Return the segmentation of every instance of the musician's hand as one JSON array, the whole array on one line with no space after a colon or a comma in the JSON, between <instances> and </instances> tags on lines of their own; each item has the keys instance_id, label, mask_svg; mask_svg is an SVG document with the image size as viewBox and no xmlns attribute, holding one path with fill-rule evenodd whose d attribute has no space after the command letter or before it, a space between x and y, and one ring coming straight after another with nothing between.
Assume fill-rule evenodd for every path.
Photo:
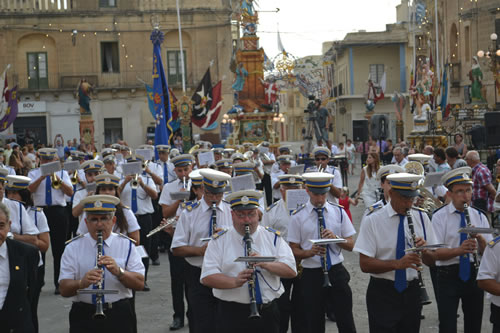
<instances>
[{"instance_id":1,"label":"musician's hand","mask_svg":"<svg viewBox=\"0 0 500 333\"><path fill-rule=\"evenodd\" d=\"M426 245L426 243L425 239L421 237L417 237L415 240L415 247L421 247Z\"/></svg>"},{"instance_id":2,"label":"musician's hand","mask_svg":"<svg viewBox=\"0 0 500 333\"><path fill-rule=\"evenodd\" d=\"M95 191L88 191L87 194L87 196L93 196L95 193Z\"/></svg>"},{"instance_id":3,"label":"musician's hand","mask_svg":"<svg viewBox=\"0 0 500 333\"><path fill-rule=\"evenodd\" d=\"M317 245L313 245L311 249L313 255L312 256L316 255L321 256L323 256L326 252L326 248L323 246Z\"/></svg>"},{"instance_id":4,"label":"musician's hand","mask_svg":"<svg viewBox=\"0 0 500 333\"><path fill-rule=\"evenodd\" d=\"M169 225L163 229L162 230L162 231L167 233L171 236L173 236L173 235L175 231L174 225L172 224Z\"/></svg>"},{"instance_id":5,"label":"musician's hand","mask_svg":"<svg viewBox=\"0 0 500 333\"><path fill-rule=\"evenodd\" d=\"M205 252L207 248L209 241L207 241L199 248L200 250L200 254L198 255L203 256L205 255Z\"/></svg>"},{"instance_id":6,"label":"musician's hand","mask_svg":"<svg viewBox=\"0 0 500 333\"><path fill-rule=\"evenodd\" d=\"M96 284L101 280L103 274L103 270L98 269L94 268L86 273L84 277L81 280L81 286L83 290L91 285Z\"/></svg>"},{"instance_id":7,"label":"musician's hand","mask_svg":"<svg viewBox=\"0 0 500 333\"><path fill-rule=\"evenodd\" d=\"M321 238L324 239L334 239L339 238L330 230L326 229L325 228L321 234Z\"/></svg>"},{"instance_id":8,"label":"musician's hand","mask_svg":"<svg viewBox=\"0 0 500 333\"><path fill-rule=\"evenodd\" d=\"M460 254L465 254L472 253L474 252L477 246L477 242L476 239L470 238L472 239L467 239L461 244L460 249L462 253Z\"/></svg>"},{"instance_id":9,"label":"musician's hand","mask_svg":"<svg viewBox=\"0 0 500 333\"><path fill-rule=\"evenodd\" d=\"M216 228L214 233L212 234L215 234L223 230L223 228L219 227L217 228Z\"/></svg>"},{"instance_id":10,"label":"musician's hand","mask_svg":"<svg viewBox=\"0 0 500 333\"><path fill-rule=\"evenodd\" d=\"M124 184L129 183L133 178L133 176L131 175L129 175L125 177L124 180Z\"/></svg>"},{"instance_id":11,"label":"musician's hand","mask_svg":"<svg viewBox=\"0 0 500 333\"><path fill-rule=\"evenodd\" d=\"M407 253L407 254L397 261L397 268L395 269L402 269L411 268L417 270L417 266L421 266L422 262L420 256L416 253Z\"/></svg>"},{"instance_id":12,"label":"musician's hand","mask_svg":"<svg viewBox=\"0 0 500 333\"><path fill-rule=\"evenodd\" d=\"M242 271L235 277L235 288L241 287L243 284L250 280L251 277L253 273L253 269L246 269Z\"/></svg>"},{"instance_id":13,"label":"musician's hand","mask_svg":"<svg viewBox=\"0 0 500 333\"><path fill-rule=\"evenodd\" d=\"M112 257L108 256L101 256L98 262L99 265L104 265L108 271L112 274L116 276L118 276L120 272L119 270L119 266L118 265Z\"/></svg>"}]
</instances>

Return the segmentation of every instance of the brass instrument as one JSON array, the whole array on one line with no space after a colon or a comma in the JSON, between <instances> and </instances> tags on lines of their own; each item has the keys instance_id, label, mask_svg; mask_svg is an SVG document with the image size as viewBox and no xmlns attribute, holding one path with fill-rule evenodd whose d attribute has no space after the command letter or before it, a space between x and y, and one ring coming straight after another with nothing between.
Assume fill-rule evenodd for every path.
<instances>
[{"instance_id":1,"label":"brass instrument","mask_svg":"<svg viewBox=\"0 0 500 333\"><path fill-rule=\"evenodd\" d=\"M422 270L422 266L421 265L417 267L417 269L419 288L420 304L423 305L427 305L433 303L430 299L426 290L421 271ZM407 220L413 243L413 246L416 247L416 235L413 222L411 211L409 208L406 212Z\"/></svg>"},{"instance_id":2,"label":"brass instrument","mask_svg":"<svg viewBox=\"0 0 500 333\"><path fill-rule=\"evenodd\" d=\"M93 314L93 319L100 320L107 318L103 311L103 294L99 294L96 294L96 311L94 315ZM103 242L104 244L103 238L102 231L97 231L97 243L96 264L96 268L98 268L102 270L104 270L104 269L103 265L99 265L97 264L100 258L103 254ZM103 283L102 278L97 284L97 289L101 291L103 290Z\"/></svg>"},{"instance_id":3,"label":"brass instrument","mask_svg":"<svg viewBox=\"0 0 500 333\"><path fill-rule=\"evenodd\" d=\"M328 270L327 254L329 250L327 244L325 247L325 252L322 257L322 267L324 279L323 286L324 288L328 287L332 287L329 279ZM323 214L318 214L319 236L319 238L322 238L322 234L325 229L323 226L324 218Z\"/></svg>"},{"instance_id":4,"label":"brass instrument","mask_svg":"<svg viewBox=\"0 0 500 333\"><path fill-rule=\"evenodd\" d=\"M147 160L142 162L142 168L144 172L146 169L147 169L150 162L151 161Z\"/></svg>"},{"instance_id":5,"label":"brass instrument","mask_svg":"<svg viewBox=\"0 0 500 333\"><path fill-rule=\"evenodd\" d=\"M217 203L214 201L213 200L211 207L212 210L211 221L212 235L214 235L216 234L217 226L216 218L217 212Z\"/></svg>"},{"instance_id":6,"label":"brass instrument","mask_svg":"<svg viewBox=\"0 0 500 333\"><path fill-rule=\"evenodd\" d=\"M138 179L139 175L137 174L135 174L133 179L131 181L131 186L130 184L131 189L137 189L139 185Z\"/></svg>"},{"instance_id":7,"label":"brass instrument","mask_svg":"<svg viewBox=\"0 0 500 333\"><path fill-rule=\"evenodd\" d=\"M469 207L467 203L464 203L464 213L467 227L472 227L472 226L469 213L468 211L468 207ZM479 268L479 262L478 257L477 248L476 246L476 250L472 253L473 257L474 268L476 269L476 273ZM471 238L470 234L467 234L467 239L469 239Z\"/></svg>"},{"instance_id":8,"label":"brass instrument","mask_svg":"<svg viewBox=\"0 0 500 333\"><path fill-rule=\"evenodd\" d=\"M70 179L72 185L77 185L78 183L78 170L75 170Z\"/></svg>"},{"instance_id":9,"label":"brass instrument","mask_svg":"<svg viewBox=\"0 0 500 333\"><path fill-rule=\"evenodd\" d=\"M183 177L183 189L186 190L187 190L187 186L186 177Z\"/></svg>"},{"instance_id":10,"label":"brass instrument","mask_svg":"<svg viewBox=\"0 0 500 333\"><path fill-rule=\"evenodd\" d=\"M165 224L161 224L157 227L149 232L146 236L148 238L152 236L162 230L171 225L176 223L178 219L177 215L176 217L174 217L167 219Z\"/></svg>"},{"instance_id":11,"label":"brass instrument","mask_svg":"<svg viewBox=\"0 0 500 333\"><path fill-rule=\"evenodd\" d=\"M251 160L254 154L252 151L248 151L244 153L243 154L244 158L247 160Z\"/></svg>"},{"instance_id":12,"label":"brass instrument","mask_svg":"<svg viewBox=\"0 0 500 333\"><path fill-rule=\"evenodd\" d=\"M258 311L256 297L256 283L255 285L256 278L254 264L247 262L247 268L253 270L252 276L248 282L248 285L250 297L250 312L249 319L259 319L260 315ZM246 254L249 257L252 252L252 243L253 241L250 235L250 227L247 223L245 226L245 231L244 240L245 244Z\"/></svg>"},{"instance_id":13,"label":"brass instrument","mask_svg":"<svg viewBox=\"0 0 500 333\"><path fill-rule=\"evenodd\" d=\"M192 154L201 147L199 146L201 145L197 144L195 145L189 149L188 154Z\"/></svg>"},{"instance_id":14,"label":"brass instrument","mask_svg":"<svg viewBox=\"0 0 500 333\"><path fill-rule=\"evenodd\" d=\"M57 178L56 173L53 173L51 176L51 184L52 188L56 190L61 188L62 182L61 180Z\"/></svg>"},{"instance_id":15,"label":"brass instrument","mask_svg":"<svg viewBox=\"0 0 500 333\"><path fill-rule=\"evenodd\" d=\"M437 209L441 207L444 203L439 200L439 199L435 198L433 194L425 188L421 187L419 190L420 194L424 200L423 205L422 203L421 208L425 210L426 212L431 214Z\"/></svg>"}]
</instances>

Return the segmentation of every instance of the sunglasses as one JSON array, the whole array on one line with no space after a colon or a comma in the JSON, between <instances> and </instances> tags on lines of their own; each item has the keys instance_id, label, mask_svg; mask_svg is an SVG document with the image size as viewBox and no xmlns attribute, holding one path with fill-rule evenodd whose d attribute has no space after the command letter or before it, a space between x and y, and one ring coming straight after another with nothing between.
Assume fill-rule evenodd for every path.
<instances>
[{"instance_id":1,"label":"sunglasses","mask_svg":"<svg viewBox=\"0 0 500 333\"><path fill-rule=\"evenodd\" d=\"M325 161L328 159L326 158L315 158L315 161Z\"/></svg>"}]
</instances>

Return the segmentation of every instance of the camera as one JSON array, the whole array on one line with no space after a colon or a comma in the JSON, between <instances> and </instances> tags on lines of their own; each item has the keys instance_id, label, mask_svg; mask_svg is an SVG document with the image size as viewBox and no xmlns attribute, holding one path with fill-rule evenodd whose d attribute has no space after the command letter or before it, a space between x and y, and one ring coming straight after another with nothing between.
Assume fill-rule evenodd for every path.
<instances>
[{"instance_id":1,"label":"camera","mask_svg":"<svg viewBox=\"0 0 500 333\"><path fill-rule=\"evenodd\" d=\"M316 103L316 99L314 95L309 95L308 98L309 101L307 107L304 111L304 113L312 113L314 112L316 108L315 103Z\"/></svg>"}]
</instances>

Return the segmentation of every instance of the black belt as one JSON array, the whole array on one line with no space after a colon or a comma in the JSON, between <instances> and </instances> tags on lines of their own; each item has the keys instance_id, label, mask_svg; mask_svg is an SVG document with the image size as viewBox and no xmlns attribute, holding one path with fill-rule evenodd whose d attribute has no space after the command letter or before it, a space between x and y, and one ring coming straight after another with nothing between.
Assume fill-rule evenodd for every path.
<instances>
[{"instance_id":1,"label":"black belt","mask_svg":"<svg viewBox=\"0 0 500 333\"><path fill-rule=\"evenodd\" d=\"M103 309L104 311L111 310L112 308L122 304L130 302L128 298L124 298L115 302L109 302L103 303ZM81 309L90 310L95 310L96 306L95 304L91 304L83 302L73 302L73 306L77 307Z\"/></svg>"},{"instance_id":2,"label":"black belt","mask_svg":"<svg viewBox=\"0 0 500 333\"><path fill-rule=\"evenodd\" d=\"M459 276L459 272L460 266L459 264L451 264L453 265L437 266L437 271L441 276L442 277L457 277ZM471 271L471 276L475 276L476 270L472 262L470 262L471 268L470 273Z\"/></svg>"},{"instance_id":3,"label":"black belt","mask_svg":"<svg viewBox=\"0 0 500 333\"><path fill-rule=\"evenodd\" d=\"M378 278L371 276L371 280L376 283L388 287L394 288L394 285L395 281L382 278ZM407 288L412 287L418 287L419 285L419 280L417 279L412 279L414 280L407 281Z\"/></svg>"},{"instance_id":4,"label":"black belt","mask_svg":"<svg viewBox=\"0 0 500 333\"><path fill-rule=\"evenodd\" d=\"M219 302L226 305L230 306L232 308L248 308L250 305L250 303L243 303L228 301L220 300L219 298ZM278 299L274 299L273 301L266 303L261 304L257 304L257 307L259 311L265 311L275 305L278 301Z\"/></svg>"}]
</instances>

